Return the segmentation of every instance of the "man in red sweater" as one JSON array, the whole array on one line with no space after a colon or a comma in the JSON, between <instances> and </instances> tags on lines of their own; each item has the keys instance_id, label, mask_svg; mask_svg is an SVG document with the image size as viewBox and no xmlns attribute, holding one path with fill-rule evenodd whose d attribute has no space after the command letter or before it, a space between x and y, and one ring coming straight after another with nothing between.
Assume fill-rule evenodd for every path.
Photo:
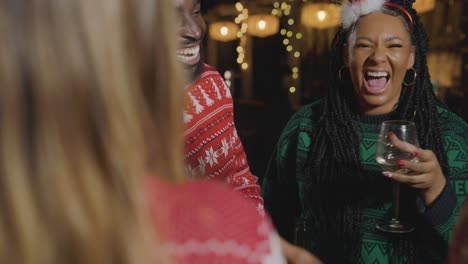
<instances>
[{"instance_id":1,"label":"man in red sweater","mask_svg":"<svg viewBox=\"0 0 468 264\"><path fill-rule=\"evenodd\" d=\"M185 88L186 94L185 99L186 103L184 115L185 128L185 158L188 174L195 178L220 180L230 185L237 191L241 192L246 198L252 202L260 214L263 214L263 201L257 179L250 171L245 152L235 127L233 113L233 103L229 88L215 68L203 63L200 51L203 38L206 30L206 26L200 14L200 1L186 0L188 1L175 0L181 19L180 37L179 41L180 47L177 53L179 59L191 73L193 79L191 84Z\"/></svg>"},{"instance_id":2,"label":"man in red sweater","mask_svg":"<svg viewBox=\"0 0 468 264\"><path fill-rule=\"evenodd\" d=\"M245 198L251 201L260 214L264 215L263 203L256 177L251 173L243 146L237 133L234 122L233 102L229 89L216 69L204 63L201 57L201 44L206 32L206 25L201 15L201 0L173 0L180 17L178 58L191 73L191 84L185 88L185 94L186 105L184 114L185 130L185 158L188 174L195 178L221 180L232 186L237 191L241 192ZM289 263L320 263L310 253L283 240L282 247L284 253L288 259Z\"/></svg>"}]
</instances>

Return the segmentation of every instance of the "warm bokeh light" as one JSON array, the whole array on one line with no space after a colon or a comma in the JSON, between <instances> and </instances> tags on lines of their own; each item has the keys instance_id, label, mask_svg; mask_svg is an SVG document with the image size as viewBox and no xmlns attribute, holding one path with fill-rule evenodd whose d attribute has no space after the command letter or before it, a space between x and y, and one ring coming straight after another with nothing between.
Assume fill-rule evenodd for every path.
<instances>
[{"instance_id":1,"label":"warm bokeh light","mask_svg":"<svg viewBox=\"0 0 468 264\"><path fill-rule=\"evenodd\" d=\"M212 23L209 28L209 36L213 39L219 41L226 42L234 40L237 38L238 27L235 23L228 21L221 21L213 23Z\"/></svg>"},{"instance_id":2,"label":"warm bokeh light","mask_svg":"<svg viewBox=\"0 0 468 264\"><path fill-rule=\"evenodd\" d=\"M229 30L226 26L222 26L220 30L221 35L226 36L228 35L229 31Z\"/></svg>"},{"instance_id":3,"label":"warm bokeh light","mask_svg":"<svg viewBox=\"0 0 468 264\"><path fill-rule=\"evenodd\" d=\"M261 30L265 30L266 26L266 22L264 20L260 20L259 22L258 20L258 28Z\"/></svg>"},{"instance_id":4,"label":"warm bokeh light","mask_svg":"<svg viewBox=\"0 0 468 264\"><path fill-rule=\"evenodd\" d=\"M266 37L271 36L277 34L279 27L279 21L278 17L271 15L264 14L260 15L254 15L250 16L247 20L247 33L253 36L260 37Z\"/></svg>"},{"instance_id":5,"label":"warm bokeh light","mask_svg":"<svg viewBox=\"0 0 468 264\"><path fill-rule=\"evenodd\" d=\"M413 8L419 13L423 13L428 12L434 9L435 8L436 0L416 0L414 4L413 3Z\"/></svg>"},{"instance_id":6,"label":"warm bokeh light","mask_svg":"<svg viewBox=\"0 0 468 264\"><path fill-rule=\"evenodd\" d=\"M326 11L322 10L321 10L317 12L317 17L319 21L324 21L326 19L327 15Z\"/></svg>"},{"instance_id":7,"label":"warm bokeh light","mask_svg":"<svg viewBox=\"0 0 468 264\"><path fill-rule=\"evenodd\" d=\"M236 8L239 12L243 10L243 5L239 2L237 2L235 6Z\"/></svg>"},{"instance_id":8,"label":"warm bokeh light","mask_svg":"<svg viewBox=\"0 0 468 264\"><path fill-rule=\"evenodd\" d=\"M226 80L230 80L232 76L232 75L231 71L225 71L224 76L224 77Z\"/></svg>"},{"instance_id":9,"label":"warm bokeh light","mask_svg":"<svg viewBox=\"0 0 468 264\"><path fill-rule=\"evenodd\" d=\"M335 4L329 3L307 3L302 7L301 14L301 21L306 27L322 29L334 27L338 26L340 23L340 13L341 7Z\"/></svg>"}]
</instances>

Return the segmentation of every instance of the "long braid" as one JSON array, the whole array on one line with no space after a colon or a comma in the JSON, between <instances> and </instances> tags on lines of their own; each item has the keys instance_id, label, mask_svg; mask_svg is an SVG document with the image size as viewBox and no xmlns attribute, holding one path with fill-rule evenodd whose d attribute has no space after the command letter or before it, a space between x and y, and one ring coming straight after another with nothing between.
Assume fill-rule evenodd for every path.
<instances>
[{"instance_id":1,"label":"long braid","mask_svg":"<svg viewBox=\"0 0 468 264\"><path fill-rule=\"evenodd\" d=\"M413 31L411 35L413 44L416 46L416 56L414 68L418 75L419 75L414 86L404 88L397 110L400 119L415 121L418 132L418 137L421 148L432 150L437 157L445 177L449 177L448 160L444 147L437 110L437 106L444 107L435 94L433 90L427 65L426 56L428 48L428 38L421 22L414 9L410 5L405 7L412 17L414 22ZM407 255L416 248L419 256L425 258L425 263L431 263L431 261L436 261L440 262L447 256L447 246L445 242L429 223L424 220L421 215L417 213L416 205L409 203L402 206L402 214L406 214L417 227L414 233L409 236L409 240L402 242L407 246L402 249L402 253ZM415 201L417 194L414 189L406 188L404 189L406 201ZM410 82L414 80L412 71L410 71L407 76Z\"/></svg>"},{"instance_id":2,"label":"long braid","mask_svg":"<svg viewBox=\"0 0 468 264\"><path fill-rule=\"evenodd\" d=\"M346 44L349 35L354 29L340 29L333 39L329 72L329 88L322 104L321 115L316 129L310 135L314 140L310 147L310 152L305 169L307 175L304 180L306 188L307 205L311 210L311 215L307 216L312 224L318 242L315 253L327 263L357 263L360 255L362 231L360 224L362 220L361 202L364 194L372 184L372 179L365 179L361 165L360 142L358 134L351 120L357 110L353 91L347 70L343 70L343 48ZM398 106L395 112L396 118L412 120L416 123L422 148L433 150L439 160L445 176L448 176L447 156L444 149L436 107L441 104L433 92L426 61L428 43L427 36L416 13L409 4L406 8L413 18L414 24L411 34L413 43L416 47L415 67L418 77L413 87L405 87L402 92ZM398 252L409 257L409 261L414 261L415 254L422 255L426 253L432 258L443 258L446 252L437 252L433 245L444 249L443 241L429 224L419 215L415 204L409 203L401 209L406 210L411 220L418 225L416 233L395 239L395 246ZM407 188L403 188L406 201L415 200L416 192ZM415 248L422 248L423 253L416 253ZM338 71L341 76L342 81L338 79Z\"/></svg>"},{"instance_id":3,"label":"long braid","mask_svg":"<svg viewBox=\"0 0 468 264\"><path fill-rule=\"evenodd\" d=\"M360 254L359 238L361 237L360 228L356 228L355 224L361 222L361 212L356 202L354 188L358 186L362 179L356 180L356 175L351 175L350 172L360 171L359 139L351 121L352 112L347 102L352 94L347 92L349 87L341 87L341 83L337 79L337 74L343 64L342 48L347 38L348 31L341 29L336 35L332 45L330 72L330 86L335 88L328 89L327 94L323 101L322 114L317 127L311 136L314 140L311 146L311 152L307 161L306 174L310 176L305 179L308 201L313 213L310 217L312 223L320 223L315 229L319 241L315 253L327 263L338 263L355 262ZM359 178L362 173L357 173ZM340 183L337 189L337 183Z\"/></svg>"}]
</instances>

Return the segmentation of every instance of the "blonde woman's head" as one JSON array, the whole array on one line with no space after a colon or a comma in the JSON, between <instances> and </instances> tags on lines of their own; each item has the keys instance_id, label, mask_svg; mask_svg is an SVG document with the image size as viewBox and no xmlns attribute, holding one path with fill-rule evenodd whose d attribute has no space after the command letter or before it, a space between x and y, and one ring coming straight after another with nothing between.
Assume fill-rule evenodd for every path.
<instances>
[{"instance_id":1,"label":"blonde woman's head","mask_svg":"<svg viewBox=\"0 0 468 264\"><path fill-rule=\"evenodd\" d=\"M0 2L0 256L0 263L145 263L162 257L148 254L148 248L159 241L148 239L154 232L146 222L142 190L143 177L153 173L169 179L176 179L181 175L182 146L178 139L180 131L182 87L178 83L180 76L175 62L171 23L172 10L164 0L6 0Z\"/></svg>"}]
</instances>

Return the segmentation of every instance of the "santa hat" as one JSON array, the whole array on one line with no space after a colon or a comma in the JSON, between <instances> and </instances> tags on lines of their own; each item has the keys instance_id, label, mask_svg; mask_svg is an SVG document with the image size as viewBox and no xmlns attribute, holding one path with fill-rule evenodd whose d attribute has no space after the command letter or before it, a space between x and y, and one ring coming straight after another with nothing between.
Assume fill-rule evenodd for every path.
<instances>
[{"instance_id":1,"label":"santa hat","mask_svg":"<svg viewBox=\"0 0 468 264\"><path fill-rule=\"evenodd\" d=\"M343 27L347 29L357 21L359 17L366 15L379 10L382 10L383 6L388 6L397 9L403 13L407 16L411 24L413 24L413 20L410 14L402 5L386 0L349 0L347 3L343 4L341 14L341 19ZM405 0L410 3L410 8L414 0Z\"/></svg>"}]
</instances>

